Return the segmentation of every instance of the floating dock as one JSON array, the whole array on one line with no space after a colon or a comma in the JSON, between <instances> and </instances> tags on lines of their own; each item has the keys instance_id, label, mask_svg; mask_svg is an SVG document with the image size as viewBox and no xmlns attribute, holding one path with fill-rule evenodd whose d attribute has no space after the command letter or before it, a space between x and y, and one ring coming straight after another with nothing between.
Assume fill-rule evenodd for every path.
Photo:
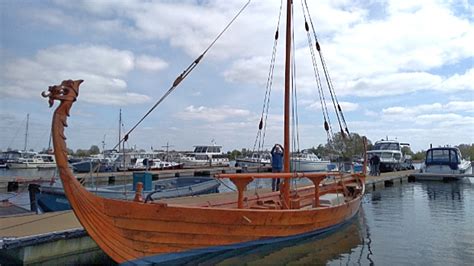
<instances>
[{"instance_id":1,"label":"floating dock","mask_svg":"<svg viewBox=\"0 0 474 266\"><path fill-rule=\"evenodd\" d=\"M7 263L30 264L34 263L57 264L89 264L94 263L109 264L113 263L97 246L93 240L87 235L72 211L65 211L42 214L38 215L34 214L27 214L18 216L0 217L0 256L4 261L0 260L0 264ZM366 183L366 187L367 191L379 190L389 186L399 185L408 182L408 177L416 172L413 170L396 172L384 173L379 176L367 176ZM163 200L168 203L189 203L198 204L201 202L206 202L212 199L223 198L236 199L235 191L222 193L210 194L189 197L169 199ZM247 196L252 195L256 192L250 189L245 192ZM262 189L262 193L270 189Z\"/></svg>"},{"instance_id":2,"label":"floating dock","mask_svg":"<svg viewBox=\"0 0 474 266\"><path fill-rule=\"evenodd\" d=\"M190 168L163 170L146 171L152 174L153 180L186 176L211 176L216 174L225 173L257 172L271 172L271 166L234 167L231 166L227 167L210 167ZM132 182L134 171L120 171L122 172L80 173L75 173L76 178L84 184L88 185L92 184L99 185L110 185L128 183ZM26 186L31 183L50 183L53 177L11 177L10 180L2 180L0 183L0 190L5 189L8 191L13 191L23 186ZM142 171L135 171L136 172L144 172Z\"/></svg>"}]
</instances>

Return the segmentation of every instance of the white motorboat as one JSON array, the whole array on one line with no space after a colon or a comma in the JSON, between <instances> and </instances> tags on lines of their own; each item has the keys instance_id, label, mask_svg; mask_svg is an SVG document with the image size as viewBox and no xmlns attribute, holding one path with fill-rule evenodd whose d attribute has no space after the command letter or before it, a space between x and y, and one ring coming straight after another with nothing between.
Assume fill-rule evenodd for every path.
<instances>
[{"instance_id":1,"label":"white motorboat","mask_svg":"<svg viewBox=\"0 0 474 266\"><path fill-rule=\"evenodd\" d=\"M43 169L50 168L54 168L56 167L56 163L53 155L45 154L37 154L32 157L22 158L18 158L16 161L7 163L7 167L10 169L26 169L39 168Z\"/></svg>"},{"instance_id":2,"label":"white motorboat","mask_svg":"<svg viewBox=\"0 0 474 266\"><path fill-rule=\"evenodd\" d=\"M184 167L188 167L221 166L229 166L229 160L227 156L221 152L222 146L217 146L213 145L209 146L202 145L200 146L194 146L194 152L185 154L180 158L180 162L184 164Z\"/></svg>"},{"instance_id":3,"label":"white motorboat","mask_svg":"<svg viewBox=\"0 0 474 266\"><path fill-rule=\"evenodd\" d=\"M424 164L422 165L419 173L413 175L416 179L427 180L445 180L452 179L457 180L472 175L472 166L470 161L463 159L460 150L454 147L440 147L436 148L431 148L427 150Z\"/></svg>"},{"instance_id":4,"label":"white motorboat","mask_svg":"<svg viewBox=\"0 0 474 266\"><path fill-rule=\"evenodd\" d=\"M291 171L300 172L305 172L324 171L328 171L328 165L332 162L323 160L313 153L307 150L303 150L303 151L298 153L294 153L291 157Z\"/></svg>"},{"instance_id":5,"label":"white motorboat","mask_svg":"<svg viewBox=\"0 0 474 266\"><path fill-rule=\"evenodd\" d=\"M407 143L401 143L395 140L379 140L381 141L376 141L372 149L373 150L368 151L367 154L369 159L376 155L380 158L380 171L385 172L398 171L403 170L410 166L405 166L406 162L412 158L408 157L405 153L404 155L401 148L405 146L407 147L410 145Z\"/></svg>"},{"instance_id":6,"label":"white motorboat","mask_svg":"<svg viewBox=\"0 0 474 266\"><path fill-rule=\"evenodd\" d=\"M243 157L239 158L236 158L236 166L244 167L259 166L266 166L271 165L271 154L267 152L261 153L255 152L248 156Z\"/></svg>"},{"instance_id":7,"label":"white motorboat","mask_svg":"<svg viewBox=\"0 0 474 266\"><path fill-rule=\"evenodd\" d=\"M151 159L147 158L137 158L132 166L127 169L131 171L144 170L158 170L177 169L182 168L183 164L181 163L174 162L164 161L158 158Z\"/></svg>"}]
</instances>

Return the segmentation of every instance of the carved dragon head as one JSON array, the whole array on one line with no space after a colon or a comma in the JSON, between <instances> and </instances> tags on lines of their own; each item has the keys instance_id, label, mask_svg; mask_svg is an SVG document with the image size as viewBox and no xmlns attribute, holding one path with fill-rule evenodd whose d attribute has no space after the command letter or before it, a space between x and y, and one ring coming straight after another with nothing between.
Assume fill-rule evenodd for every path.
<instances>
[{"instance_id":1,"label":"carved dragon head","mask_svg":"<svg viewBox=\"0 0 474 266\"><path fill-rule=\"evenodd\" d=\"M49 87L48 91L43 91L41 95L46 98L47 97L49 97L49 107L53 106L54 100L66 101L70 101L74 102L76 99L78 95L79 91L79 87L83 80L64 80L60 85L56 85L50 86Z\"/></svg>"}]
</instances>

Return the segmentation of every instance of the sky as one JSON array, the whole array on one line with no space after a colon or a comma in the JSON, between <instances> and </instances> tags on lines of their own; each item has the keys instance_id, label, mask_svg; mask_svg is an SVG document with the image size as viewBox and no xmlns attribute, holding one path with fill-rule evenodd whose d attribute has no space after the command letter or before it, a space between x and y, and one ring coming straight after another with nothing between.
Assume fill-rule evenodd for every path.
<instances>
[{"instance_id":1,"label":"sky","mask_svg":"<svg viewBox=\"0 0 474 266\"><path fill-rule=\"evenodd\" d=\"M23 149L25 141L26 118L29 113L27 147L38 151L47 147L53 110L39 93L65 79L83 79L78 100L72 108L66 133L69 149L89 148L92 144L111 149L118 141L120 109L122 113L122 132L131 128L170 87L177 76L198 57L247 1L243 0L123 1L101 0L66 1L58 0L0 0L0 150ZM431 145L474 144L474 2L470 0L365 0L321 0L307 2L334 88L343 110L350 131L366 136L372 141L388 138L410 143L413 151L425 150ZM263 106L275 32L278 25L280 0L252 0L249 5L206 55L197 67L163 103L131 134L126 146L144 149L159 149L168 143L172 149L191 150L193 145L222 145L224 151L253 147ZM323 119L304 23L300 0L294 0L294 32L299 141L301 149L327 143ZM266 149L283 142L283 120L284 37L278 43L265 142ZM337 120L331 112L332 126L337 130ZM285 34L282 17L280 36Z\"/></svg>"}]
</instances>

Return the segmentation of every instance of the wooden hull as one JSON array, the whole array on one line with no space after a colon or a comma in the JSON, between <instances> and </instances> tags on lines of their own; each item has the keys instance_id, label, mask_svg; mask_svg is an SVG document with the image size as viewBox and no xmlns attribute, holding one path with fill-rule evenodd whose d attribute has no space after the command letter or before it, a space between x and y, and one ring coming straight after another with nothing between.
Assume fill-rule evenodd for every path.
<instances>
[{"instance_id":1,"label":"wooden hull","mask_svg":"<svg viewBox=\"0 0 474 266\"><path fill-rule=\"evenodd\" d=\"M81 223L90 235L105 252L117 262L122 262L148 256L173 252L259 240L275 237L283 237L301 234L325 229L344 222L356 214L360 205L360 196L342 205L331 207L323 207L307 209L279 210L242 209L224 207L220 208L195 206L185 206L161 204L149 204L108 199L98 197L83 189L79 182L75 181L65 187L74 211Z\"/></svg>"},{"instance_id":2,"label":"wooden hull","mask_svg":"<svg viewBox=\"0 0 474 266\"><path fill-rule=\"evenodd\" d=\"M306 233L324 230L345 222L357 213L364 190L364 177L356 175L346 179L342 175L333 173L275 173L221 174L218 178L229 178L238 188L238 200L221 200L214 202L206 202L200 206L193 204L187 206L175 204L143 202L140 185L133 202L99 197L86 190L77 180L68 166L64 129L69 111L78 94L78 86L83 81L69 81L49 88L49 93L42 96L50 96L50 105L55 100L61 100L61 104L55 112L53 118L52 133L56 162L65 193L76 216L89 235L106 254L119 263L153 255L178 252L189 250L283 237L298 236ZM244 197L245 186L255 178L277 178L284 178L282 191ZM316 186L303 187L290 194L289 190L290 178L308 177ZM332 185L320 184L325 177L340 176ZM328 197L329 205L321 199L324 194L334 195L338 198Z\"/></svg>"}]
</instances>

